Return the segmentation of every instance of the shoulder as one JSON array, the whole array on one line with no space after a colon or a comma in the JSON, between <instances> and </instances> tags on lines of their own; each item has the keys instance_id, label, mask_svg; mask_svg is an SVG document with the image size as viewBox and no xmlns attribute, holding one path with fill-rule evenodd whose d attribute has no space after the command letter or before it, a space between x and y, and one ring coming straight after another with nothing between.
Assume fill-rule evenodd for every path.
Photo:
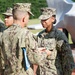
<instances>
[{"instance_id":1,"label":"shoulder","mask_svg":"<svg viewBox=\"0 0 75 75\"><path fill-rule=\"evenodd\" d=\"M9 29L8 28L4 30L3 33L4 34L8 33Z\"/></svg>"},{"instance_id":2,"label":"shoulder","mask_svg":"<svg viewBox=\"0 0 75 75\"><path fill-rule=\"evenodd\" d=\"M57 39L59 40L63 40L68 41L67 37L66 37L65 33L57 29L56 30L56 34L55 34Z\"/></svg>"},{"instance_id":3,"label":"shoulder","mask_svg":"<svg viewBox=\"0 0 75 75\"><path fill-rule=\"evenodd\" d=\"M4 24L5 23L0 23L0 32L3 32L6 28Z\"/></svg>"},{"instance_id":4,"label":"shoulder","mask_svg":"<svg viewBox=\"0 0 75 75\"><path fill-rule=\"evenodd\" d=\"M8 36L11 31L13 31L13 27L11 26L7 28L3 31L3 35L6 36L4 35Z\"/></svg>"},{"instance_id":5,"label":"shoulder","mask_svg":"<svg viewBox=\"0 0 75 75\"><path fill-rule=\"evenodd\" d=\"M27 35L26 36L32 35L34 34L27 29L26 28L22 28L20 32L23 34Z\"/></svg>"},{"instance_id":6,"label":"shoulder","mask_svg":"<svg viewBox=\"0 0 75 75\"><path fill-rule=\"evenodd\" d=\"M32 38L34 36L32 32L31 32L25 28L21 28L19 34L19 38Z\"/></svg>"},{"instance_id":7,"label":"shoulder","mask_svg":"<svg viewBox=\"0 0 75 75\"><path fill-rule=\"evenodd\" d=\"M40 37L45 31L46 30L41 30L43 31L39 32L37 36Z\"/></svg>"}]
</instances>

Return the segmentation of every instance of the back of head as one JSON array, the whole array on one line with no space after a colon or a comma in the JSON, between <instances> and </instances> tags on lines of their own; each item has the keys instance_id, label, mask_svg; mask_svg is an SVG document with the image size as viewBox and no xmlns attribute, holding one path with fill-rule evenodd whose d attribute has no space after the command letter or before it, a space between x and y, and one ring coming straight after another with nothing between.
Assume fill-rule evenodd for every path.
<instances>
[{"instance_id":1,"label":"back of head","mask_svg":"<svg viewBox=\"0 0 75 75\"><path fill-rule=\"evenodd\" d=\"M28 13L32 15L33 15L31 12L30 8L31 4L32 3L16 3L15 5L14 3L13 12L13 18L16 20L20 19Z\"/></svg>"}]
</instances>

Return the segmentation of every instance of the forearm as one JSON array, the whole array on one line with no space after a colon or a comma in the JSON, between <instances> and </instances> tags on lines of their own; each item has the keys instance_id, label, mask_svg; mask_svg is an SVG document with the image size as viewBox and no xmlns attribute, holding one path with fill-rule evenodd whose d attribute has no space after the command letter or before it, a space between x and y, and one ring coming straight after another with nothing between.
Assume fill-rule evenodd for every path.
<instances>
[{"instance_id":1,"label":"forearm","mask_svg":"<svg viewBox=\"0 0 75 75\"><path fill-rule=\"evenodd\" d=\"M63 66L62 64L63 67L64 75L66 75L66 71L68 71L68 75L69 75L73 72L72 71L75 67L73 57L71 49L68 43L64 43L62 47L63 51L62 52L62 57L63 63L62 61ZM65 63L64 64L64 62L65 62Z\"/></svg>"},{"instance_id":2,"label":"forearm","mask_svg":"<svg viewBox=\"0 0 75 75\"><path fill-rule=\"evenodd\" d=\"M38 65L34 64L33 67L34 75L38 75L36 74L37 72Z\"/></svg>"}]
</instances>

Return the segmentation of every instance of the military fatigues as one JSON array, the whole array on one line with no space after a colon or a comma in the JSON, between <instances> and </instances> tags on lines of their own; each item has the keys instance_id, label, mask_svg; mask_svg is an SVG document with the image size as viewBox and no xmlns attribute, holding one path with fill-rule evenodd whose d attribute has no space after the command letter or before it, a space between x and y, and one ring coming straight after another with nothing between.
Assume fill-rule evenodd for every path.
<instances>
[{"instance_id":1,"label":"military fatigues","mask_svg":"<svg viewBox=\"0 0 75 75\"><path fill-rule=\"evenodd\" d=\"M4 68L3 65L4 62L3 59L2 50L0 46L0 72L1 74ZM2 33L5 29L4 24L1 20L0 23L0 41L1 39Z\"/></svg>"},{"instance_id":2,"label":"military fatigues","mask_svg":"<svg viewBox=\"0 0 75 75\"><path fill-rule=\"evenodd\" d=\"M72 54L71 49L68 42L66 37L65 37L64 33L58 30L53 27L53 29L48 33L47 34L45 30L44 30L38 34L38 43L39 47L42 46L40 47L45 47L47 49L51 51L51 55L49 56L45 59L44 58L44 63L43 64L39 66L40 70L40 75L71 75L71 73L74 67L75 67L74 64L73 58Z\"/></svg>"},{"instance_id":3,"label":"military fatigues","mask_svg":"<svg viewBox=\"0 0 75 75\"><path fill-rule=\"evenodd\" d=\"M33 69L28 69L27 71L29 72L25 72L24 62L23 57L24 59L22 48L25 47L27 51L27 53L30 59L32 60L32 56L33 58L32 53L34 50L35 48L36 50L36 46L37 46L35 41L34 40L32 33L31 33L27 30L25 28L21 28L20 25L14 25L16 24L13 25L4 31L2 38L3 38L2 43L3 47L3 51L5 58L5 75L33 75L32 70ZM32 74L27 74L30 73Z\"/></svg>"},{"instance_id":4,"label":"military fatigues","mask_svg":"<svg viewBox=\"0 0 75 75\"><path fill-rule=\"evenodd\" d=\"M4 31L2 38L3 38L2 42L2 46L5 59L5 74L3 75L33 75L33 72L31 68L30 67L27 71L26 69L24 65L25 65L24 61L24 57L23 53L22 48L26 48L28 58L29 58L31 64L38 64L47 56L46 53L43 53L44 57L37 62L36 62L35 58L36 60L37 58L35 55L38 53L33 50L37 50L36 47L37 49L37 45L34 39L34 36L31 34L33 33L31 33L27 30L25 28L21 28L20 25L14 25L16 24L13 25Z\"/></svg>"},{"instance_id":5,"label":"military fatigues","mask_svg":"<svg viewBox=\"0 0 75 75\"><path fill-rule=\"evenodd\" d=\"M37 64L41 62L42 61L36 62L35 58L36 59L37 59L36 57L36 53L37 55L39 51L37 51L38 46L35 40L34 41L34 37L33 34L29 32L29 31L24 28L22 28L22 26L24 27L23 25L26 24L29 18L29 16L28 18L29 14L33 15L30 9L31 3L16 3L15 5L14 3L13 12L13 16L15 23L15 24L14 24L4 31L2 35L2 45L3 51L2 49L3 53L5 62L5 68L4 75L33 75L33 70L29 67L30 65L27 64L27 65L26 64L27 58L25 62L25 57L29 56L28 57L30 64L34 64L38 63ZM43 53L45 57L47 56L45 52L43 52ZM20 13L24 14L20 17ZM18 23L22 25L20 25L16 25L16 22L18 24ZM25 15L27 15L26 18L25 20ZM26 67L26 66L28 65L28 67ZM41 53L40 55L42 56Z\"/></svg>"},{"instance_id":6,"label":"military fatigues","mask_svg":"<svg viewBox=\"0 0 75 75\"><path fill-rule=\"evenodd\" d=\"M4 26L4 22L3 21L0 21L1 23L0 23L0 34L1 34L0 36L0 42L1 42L1 36L3 31L7 28ZM8 8L7 11L5 13L3 13L4 16L12 16L12 8ZM0 62L2 63L2 71L1 70L2 74L1 75L3 75L4 72L2 72L2 71L4 71L3 63L4 64L4 58L3 58L3 53L1 53L2 56L0 58L1 61ZM1 52L3 52L1 51ZM0 65L1 65L1 64Z\"/></svg>"}]
</instances>

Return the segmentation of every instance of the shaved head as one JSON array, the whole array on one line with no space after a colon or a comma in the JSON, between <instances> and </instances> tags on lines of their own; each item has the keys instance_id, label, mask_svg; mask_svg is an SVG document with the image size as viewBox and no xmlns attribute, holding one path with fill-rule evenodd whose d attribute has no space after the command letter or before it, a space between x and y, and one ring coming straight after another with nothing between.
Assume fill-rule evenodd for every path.
<instances>
[{"instance_id":1,"label":"shaved head","mask_svg":"<svg viewBox=\"0 0 75 75\"><path fill-rule=\"evenodd\" d=\"M18 11L14 10L13 11L13 16L14 20L20 20L28 14L28 12L17 10Z\"/></svg>"}]
</instances>

